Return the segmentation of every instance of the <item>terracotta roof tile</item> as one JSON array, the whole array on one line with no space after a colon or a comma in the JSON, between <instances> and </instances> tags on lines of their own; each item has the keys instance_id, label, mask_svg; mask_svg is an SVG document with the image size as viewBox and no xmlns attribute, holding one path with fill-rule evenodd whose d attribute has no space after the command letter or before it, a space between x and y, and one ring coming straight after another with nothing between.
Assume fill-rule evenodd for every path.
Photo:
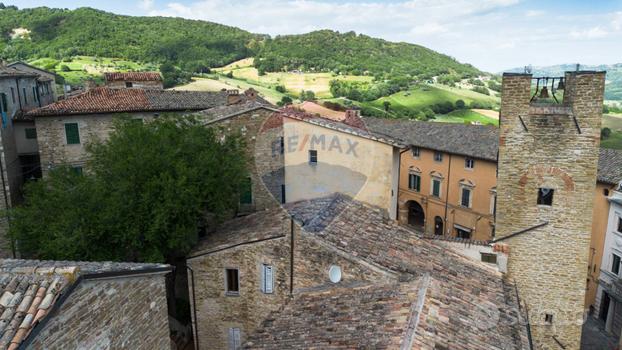
<instances>
[{"instance_id":1,"label":"terracotta roof tile","mask_svg":"<svg viewBox=\"0 0 622 350\"><path fill-rule=\"evenodd\" d=\"M56 102L51 104L31 111L25 114L23 118L31 118L37 116L53 116L79 114L115 113L150 111L159 112L174 111L193 111L206 109L227 104L227 92L209 92L187 91L128 89L113 89L102 87L98 87L72 98Z\"/></svg>"},{"instance_id":2,"label":"terracotta roof tile","mask_svg":"<svg viewBox=\"0 0 622 350\"><path fill-rule=\"evenodd\" d=\"M105 72L104 75L105 81L162 81L162 78L159 72Z\"/></svg>"},{"instance_id":3,"label":"terracotta roof tile","mask_svg":"<svg viewBox=\"0 0 622 350\"><path fill-rule=\"evenodd\" d=\"M129 271L168 266L161 264L147 264L104 262L42 261L34 260L6 259L0 261L0 349L17 349L28 336L35 326L46 317L60 297L77 278L82 274L118 271Z\"/></svg>"}]
</instances>

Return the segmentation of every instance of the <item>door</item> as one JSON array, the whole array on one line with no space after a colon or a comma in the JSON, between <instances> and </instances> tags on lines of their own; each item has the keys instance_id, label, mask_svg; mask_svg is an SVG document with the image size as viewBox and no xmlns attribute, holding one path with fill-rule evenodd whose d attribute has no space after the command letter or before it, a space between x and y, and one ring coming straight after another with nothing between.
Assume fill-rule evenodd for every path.
<instances>
[{"instance_id":1,"label":"door","mask_svg":"<svg viewBox=\"0 0 622 350\"><path fill-rule=\"evenodd\" d=\"M443 235L443 220L441 217L437 216L435 217L435 221L434 234L437 235Z\"/></svg>"},{"instance_id":2,"label":"door","mask_svg":"<svg viewBox=\"0 0 622 350\"><path fill-rule=\"evenodd\" d=\"M608 315L608 314L610 303L610 299L609 295L605 292L603 290L600 306L599 319L606 323Z\"/></svg>"}]
</instances>

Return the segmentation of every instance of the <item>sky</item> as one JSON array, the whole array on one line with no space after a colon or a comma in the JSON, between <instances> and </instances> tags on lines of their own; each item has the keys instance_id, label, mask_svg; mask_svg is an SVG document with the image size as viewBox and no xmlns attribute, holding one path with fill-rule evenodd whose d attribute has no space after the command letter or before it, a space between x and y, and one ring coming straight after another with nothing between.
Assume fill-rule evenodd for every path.
<instances>
[{"instance_id":1,"label":"sky","mask_svg":"<svg viewBox=\"0 0 622 350\"><path fill-rule=\"evenodd\" d=\"M21 0L4 2L21 8L41 6L69 8L91 7L120 14L136 16L171 16L210 21L238 27L252 32L272 35L299 34L321 29L333 29L341 32L352 31L392 41L401 41L418 44L453 57L461 62L470 63L480 69L491 72L499 72L513 67L554 65L563 63L602 64L622 63L622 0L539 0L366 0L362 1L348 0L335 1L321 0L123 0L94 1L86 0L71 1L59 0L50 1Z\"/></svg>"}]
</instances>

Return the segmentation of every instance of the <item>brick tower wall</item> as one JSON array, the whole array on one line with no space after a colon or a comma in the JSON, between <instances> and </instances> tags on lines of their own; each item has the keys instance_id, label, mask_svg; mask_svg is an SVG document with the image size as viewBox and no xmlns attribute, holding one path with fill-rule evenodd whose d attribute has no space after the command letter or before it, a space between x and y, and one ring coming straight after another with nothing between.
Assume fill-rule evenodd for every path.
<instances>
[{"instance_id":1,"label":"brick tower wall","mask_svg":"<svg viewBox=\"0 0 622 350\"><path fill-rule=\"evenodd\" d=\"M549 224L511 237L504 242L509 245L508 278L516 282L520 297L528 308L535 349L558 349L561 342L567 349L579 349L583 316L594 193L595 189L605 76L605 72L566 72L566 89L563 103L545 105L531 104L531 75L519 74L503 74L500 119L500 144L498 169L497 236L503 237L545 222ZM554 193L552 206L537 205L538 188L553 188ZM551 324L545 322L546 313L554 316Z\"/></svg>"}]
</instances>

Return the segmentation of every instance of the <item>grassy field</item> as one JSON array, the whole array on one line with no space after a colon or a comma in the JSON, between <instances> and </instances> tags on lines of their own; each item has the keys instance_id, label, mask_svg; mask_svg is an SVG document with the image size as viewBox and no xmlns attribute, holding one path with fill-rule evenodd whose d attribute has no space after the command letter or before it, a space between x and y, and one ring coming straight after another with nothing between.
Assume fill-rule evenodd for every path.
<instances>
[{"instance_id":1,"label":"grassy field","mask_svg":"<svg viewBox=\"0 0 622 350\"><path fill-rule=\"evenodd\" d=\"M66 82L71 85L81 85L86 79L93 79L98 82L102 82L102 75L104 72L123 71L158 71L157 65L149 64L144 64L126 60L111 58L104 58L85 56L73 56L70 60L62 61L49 58L43 58L28 62L32 65L55 72L64 78ZM67 66L70 71L63 71L62 66Z\"/></svg>"},{"instance_id":2,"label":"grassy field","mask_svg":"<svg viewBox=\"0 0 622 350\"><path fill-rule=\"evenodd\" d=\"M282 99L282 97L287 95L265 86L255 84L242 80L227 78L223 76L213 76L211 77L194 77L191 83L184 85L175 87L174 90L210 91L219 91L223 89L237 89L243 91L252 88L258 91L260 95L270 102L275 104Z\"/></svg>"},{"instance_id":3,"label":"grassy field","mask_svg":"<svg viewBox=\"0 0 622 350\"><path fill-rule=\"evenodd\" d=\"M622 149L622 115L609 114L607 115L603 115L602 128L607 127L611 129L611 135L606 139L601 141L601 147L605 148L618 149Z\"/></svg>"},{"instance_id":4,"label":"grassy field","mask_svg":"<svg viewBox=\"0 0 622 350\"><path fill-rule=\"evenodd\" d=\"M442 102L449 102L454 103L461 98L467 105L474 101L489 103L495 105L499 104L498 98L481 94L468 90L454 88L438 84L433 85L420 85L408 91L402 91L386 97L381 98L370 103L373 107L382 108L384 101L388 101L392 104L390 108L395 110L406 109L419 109Z\"/></svg>"},{"instance_id":5,"label":"grassy field","mask_svg":"<svg viewBox=\"0 0 622 350\"><path fill-rule=\"evenodd\" d=\"M462 110L456 110L445 115L439 115L435 117L434 121L438 122L457 123L471 122L472 123L480 123L484 125L493 125L498 126L498 120L484 115L468 109Z\"/></svg>"}]
</instances>

